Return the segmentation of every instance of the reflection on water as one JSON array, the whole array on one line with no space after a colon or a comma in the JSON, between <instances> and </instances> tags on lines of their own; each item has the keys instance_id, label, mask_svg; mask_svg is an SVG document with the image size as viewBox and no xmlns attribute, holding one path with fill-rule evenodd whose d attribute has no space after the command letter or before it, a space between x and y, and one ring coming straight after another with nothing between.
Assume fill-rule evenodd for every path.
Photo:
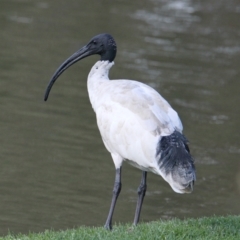
<instances>
[{"instance_id":1,"label":"reflection on water","mask_svg":"<svg viewBox=\"0 0 240 240\"><path fill-rule=\"evenodd\" d=\"M133 3L122 1L111 3L104 1L99 2L94 5L77 1L60 2L56 1L3 1L0 6L0 47L1 51L0 66L1 137L0 202L0 235L7 234L8 230L15 232L43 231L45 229L64 229L82 225L103 225L109 208L114 177L114 166L108 152L104 148L96 124L95 116L89 103L86 86L87 74L98 57L91 57L74 66L57 81L47 103L43 103L43 95L49 79L60 63L95 35L102 32L109 32L115 37L118 44L118 54L115 64L110 74L111 78L123 78L136 79L150 85L159 91L178 112L184 124L185 134L191 142L191 150L196 159L197 181L192 195L179 195L173 192L163 180L153 174L149 174L147 195L143 206L142 221L147 221L177 217L181 218L240 213L239 200L240 189L239 138L239 117L238 104L239 100L240 28L240 6L237 0L225 1L194 2L188 0L174 1L156 0ZM141 175L140 171L125 164L123 170L123 187L114 216L114 222L129 222L133 220L136 201L136 191Z\"/></svg>"}]
</instances>

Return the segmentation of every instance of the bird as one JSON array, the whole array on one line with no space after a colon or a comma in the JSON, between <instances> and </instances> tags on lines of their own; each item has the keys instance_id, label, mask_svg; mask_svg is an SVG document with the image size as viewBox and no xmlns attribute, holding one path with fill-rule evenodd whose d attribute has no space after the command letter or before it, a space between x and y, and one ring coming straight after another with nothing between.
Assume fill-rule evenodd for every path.
<instances>
[{"instance_id":1,"label":"bird","mask_svg":"<svg viewBox=\"0 0 240 240\"><path fill-rule=\"evenodd\" d=\"M122 165L124 161L141 170L142 174L140 184L137 190L138 194L133 226L137 225L139 221L143 202L147 187L147 171L161 176L170 186L175 193L191 193L196 179L196 173L194 159L190 153L188 140L183 134L183 125L177 113L163 97L153 88L139 81L122 79L116 80L110 80L108 76L110 68L114 65L114 61L117 51L116 41L109 33L103 33L95 36L84 46L64 61L55 72L50 81L45 92L44 100L47 101L51 88L60 75L67 69L75 63L84 58L96 54L100 56L100 60L93 65L87 79L87 86L90 102L96 115L96 119L102 140L106 148L110 153L115 166L115 178L110 209L104 227L110 231L112 228L112 220L115 207L122 186L121 179Z\"/></svg>"}]
</instances>

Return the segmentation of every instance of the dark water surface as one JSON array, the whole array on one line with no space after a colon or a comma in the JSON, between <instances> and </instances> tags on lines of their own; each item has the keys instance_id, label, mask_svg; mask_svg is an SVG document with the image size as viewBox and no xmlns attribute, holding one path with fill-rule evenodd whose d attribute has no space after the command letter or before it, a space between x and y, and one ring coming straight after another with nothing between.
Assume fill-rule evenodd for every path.
<instances>
[{"instance_id":1,"label":"dark water surface","mask_svg":"<svg viewBox=\"0 0 240 240\"><path fill-rule=\"evenodd\" d=\"M14 233L36 232L52 228L59 230L83 225L100 226L104 224L109 208L115 172L110 155L104 148L96 124L95 116L89 102L86 86L87 75L92 65L98 60L97 56L90 57L71 67L54 85L48 102L43 101L44 92L49 80L59 64L95 35L102 32L109 32L114 36L118 44L118 55L110 74L111 79L120 78L134 79L147 83L159 91L179 113L184 125L184 132L191 143L191 150L196 159L197 179L194 191L191 195L181 195L174 193L160 177L149 173L147 195L144 202L141 220L145 222L160 219L198 217L216 215L240 214L240 135L239 131L240 115L240 4L238 0L200 1L181 0L173 1L162 0L137 1L59 1L1 0L0 7L0 125L1 129L0 142L0 235L5 235L9 230ZM136 201L136 191L142 172L126 164L123 168L123 186L114 217L114 222L132 222L134 214Z\"/></svg>"}]
</instances>

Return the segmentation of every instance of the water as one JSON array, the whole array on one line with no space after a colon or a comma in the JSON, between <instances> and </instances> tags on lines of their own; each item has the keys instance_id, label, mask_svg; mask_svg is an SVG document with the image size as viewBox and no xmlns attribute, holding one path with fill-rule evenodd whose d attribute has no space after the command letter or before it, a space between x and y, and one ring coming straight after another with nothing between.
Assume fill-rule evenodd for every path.
<instances>
[{"instance_id":1,"label":"water","mask_svg":"<svg viewBox=\"0 0 240 240\"><path fill-rule=\"evenodd\" d=\"M50 78L58 66L69 56L96 34L109 31L115 38L118 45L118 55L110 74L110 78L123 78L134 79L147 83L159 91L178 112L184 124L184 132L190 141L191 151L196 160L197 176L194 192L189 195L177 195L159 176L148 174L148 191L144 202L141 220L145 222L160 219L197 217L217 215L239 214L240 180L239 112L240 93L239 72L240 58L240 5L237 0L223 1L143 1L136 3L125 1L100 1L93 4L86 1L58 1L2 0L0 10L0 47L1 51L0 66L1 140L0 161L0 235L5 235L9 230L14 233L37 232L52 228L59 230L83 225L92 226L102 226L106 219L110 203L115 171L110 155L103 146L96 124L95 116L89 103L86 86L87 74L98 57L94 56L83 60L66 71L53 87L48 103L43 102L44 92ZM136 191L142 172L126 164L123 168L123 185L114 216L114 222L132 222L134 214L136 201Z\"/></svg>"}]
</instances>

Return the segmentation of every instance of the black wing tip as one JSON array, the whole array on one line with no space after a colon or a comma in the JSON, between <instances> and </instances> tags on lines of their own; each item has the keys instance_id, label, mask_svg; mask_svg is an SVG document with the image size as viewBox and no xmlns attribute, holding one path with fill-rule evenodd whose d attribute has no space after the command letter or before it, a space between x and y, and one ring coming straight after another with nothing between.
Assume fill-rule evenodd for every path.
<instances>
[{"instance_id":1,"label":"black wing tip","mask_svg":"<svg viewBox=\"0 0 240 240\"><path fill-rule=\"evenodd\" d=\"M158 157L158 163L160 167L161 168L165 169L165 172L169 173L177 165L179 166L189 164L191 165L193 170L195 171L194 160L190 153L190 152L189 148L187 144L187 140L184 135L177 131L174 131L171 135L162 137L158 144L157 150L156 153L156 157Z\"/></svg>"}]
</instances>

